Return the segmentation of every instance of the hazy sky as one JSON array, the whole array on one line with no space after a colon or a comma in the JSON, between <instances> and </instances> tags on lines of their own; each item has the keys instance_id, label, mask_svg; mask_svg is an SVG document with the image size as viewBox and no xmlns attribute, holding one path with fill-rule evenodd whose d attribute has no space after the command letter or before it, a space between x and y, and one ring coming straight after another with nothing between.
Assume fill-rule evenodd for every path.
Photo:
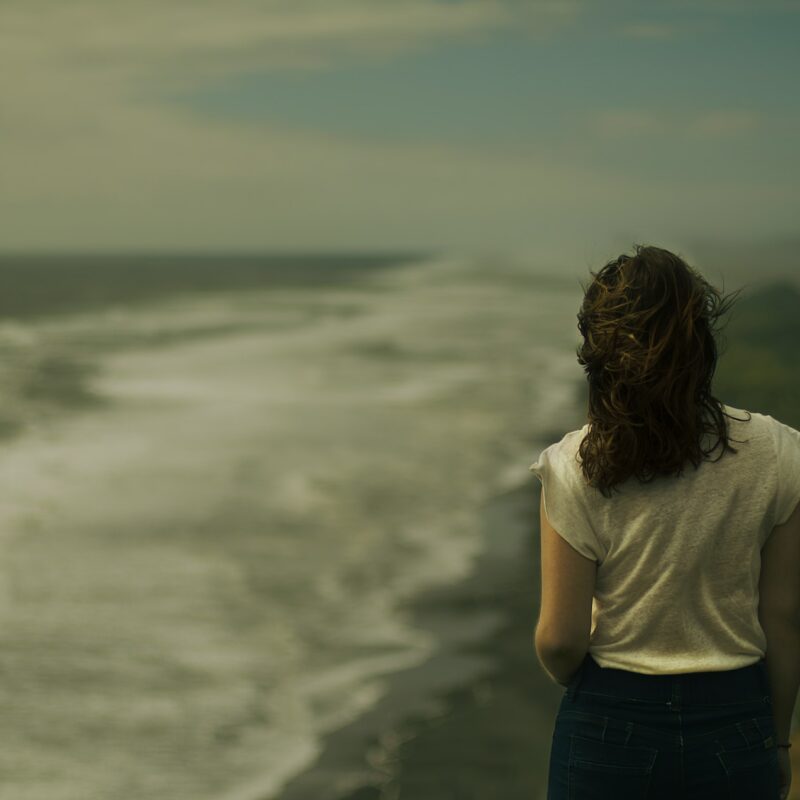
<instances>
[{"instance_id":1,"label":"hazy sky","mask_svg":"<svg viewBox=\"0 0 800 800\"><path fill-rule=\"evenodd\" d=\"M595 257L615 242L645 241L665 245L694 238L734 241L796 234L800 191L800 103L796 83L800 68L800 2L784 0L605 0L449 0L3 0L0 12L0 249L366 249L442 247Z\"/></svg>"}]
</instances>

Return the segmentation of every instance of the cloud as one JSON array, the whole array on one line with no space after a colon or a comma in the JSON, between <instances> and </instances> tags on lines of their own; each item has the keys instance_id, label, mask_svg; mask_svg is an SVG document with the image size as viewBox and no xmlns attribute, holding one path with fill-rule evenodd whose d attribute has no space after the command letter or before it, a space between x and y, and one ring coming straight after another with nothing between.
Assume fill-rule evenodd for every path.
<instances>
[{"instance_id":1,"label":"cloud","mask_svg":"<svg viewBox=\"0 0 800 800\"><path fill-rule=\"evenodd\" d=\"M742 13L749 14L754 11L761 13L780 12L800 12L800 4L795 0L669 0L668 4L680 9L687 9L693 11L699 8L706 12L710 12L714 14L723 14L734 15Z\"/></svg>"},{"instance_id":2,"label":"cloud","mask_svg":"<svg viewBox=\"0 0 800 800\"><path fill-rule=\"evenodd\" d=\"M662 123L658 114L646 110L626 109L617 110L613 109L594 113L591 118L591 127L602 136L614 138L648 135L660 132Z\"/></svg>"},{"instance_id":3,"label":"cloud","mask_svg":"<svg viewBox=\"0 0 800 800\"><path fill-rule=\"evenodd\" d=\"M131 247L177 247L188 242L197 247L289 247L322 241L331 246L401 244L405 242L511 241L515 230L554 229L565 207L575 202L574 186L582 186L580 204L604 203L603 193L611 183L619 189L626 182L599 169L553 159L546 153L500 151L487 147L360 140L257 124L242 128L220 120L197 121L189 115L164 115L146 107L116 114L106 122L102 136L76 136L43 149L38 142L18 143L14 160L0 161L0 184L15 188L0 195L0 215L14 244L33 241L76 247L87 240L109 248L115 241Z\"/></svg>"},{"instance_id":4,"label":"cloud","mask_svg":"<svg viewBox=\"0 0 800 800\"><path fill-rule=\"evenodd\" d=\"M177 90L207 85L235 73L276 69L320 70L346 63L373 63L445 41L482 37L503 29L548 29L571 20L580 8L573 0L528 2L522 11L515 0L463 0L454 3L431 0L271 0L228 0L223 4L210 0L142 0L136 3L119 0L40 0L4 0L0 5L0 136L49 138L102 132L111 116L142 105L157 105Z\"/></svg>"},{"instance_id":5,"label":"cloud","mask_svg":"<svg viewBox=\"0 0 800 800\"><path fill-rule=\"evenodd\" d=\"M765 122L761 113L751 109L710 109L699 112L677 113L670 111L654 111L646 109L609 109L590 115L590 128L603 137L613 139L651 137L715 139L744 135L757 131Z\"/></svg>"},{"instance_id":6,"label":"cloud","mask_svg":"<svg viewBox=\"0 0 800 800\"><path fill-rule=\"evenodd\" d=\"M621 35L629 38L648 39L668 39L674 37L679 31L678 27L674 25L660 22L639 22L637 23L629 23L623 26L620 31Z\"/></svg>"},{"instance_id":7,"label":"cloud","mask_svg":"<svg viewBox=\"0 0 800 800\"><path fill-rule=\"evenodd\" d=\"M176 86L203 85L242 70L285 69L320 70L343 63L371 63L448 41L464 41L506 29L538 35L574 20L582 7L575 3L485 0L443 3L432 0L227 0L141 0L137 4L98 0L2 0L0 6L0 247L264 248L439 245L448 243L513 245L523 239L558 254L577 229L600 237L623 216L635 226L656 219L691 226L704 209L709 230L745 224L759 207L789 214L791 195L782 187L752 185L745 194L733 191L740 184L699 183L691 188L692 203L671 201L687 180L676 175L675 186L654 185L633 170L624 174L599 159L579 161L572 152L552 152L534 142L523 148L384 141L295 130L272 123L199 117L164 100ZM614 139L679 132L705 138L748 132L746 110L706 110L687 119L644 110L610 109L589 119L589 130ZM736 193L744 198L733 211L718 200Z\"/></svg>"},{"instance_id":8,"label":"cloud","mask_svg":"<svg viewBox=\"0 0 800 800\"><path fill-rule=\"evenodd\" d=\"M535 200L534 187L548 184L565 173L544 158L438 145L415 145L331 136L318 131L298 131L272 124L201 118L164 100L176 86L203 85L241 70L288 69L318 70L344 63L370 63L446 41L485 36L504 28L543 31L568 22L578 10L577 3L557 2L395 0L227 0L142 0L137 3L85 0L6 1L0 4L0 135L4 144L0 166L0 248L24 246L105 247L289 247L323 241L331 245L457 239L456 230L483 220L488 205L503 196L487 222L499 236L517 226L526 200Z\"/></svg>"},{"instance_id":9,"label":"cloud","mask_svg":"<svg viewBox=\"0 0 800 800\"><path fill-rule=\"evenodd\" d=\"M768 178L744 183L737 175L716 179L682 173L654 182L645 172L544 150L532 144L526 149L354 139L255 123L244 127L213 119L199 125L194 117L139 107L108 118L102 136L76 136L44 148L34 141L16 146L14 159L0 160L0 185L13 189L0 192L0 219L6 230L4 246L132 248L284 249L485 246L502 248L534 243L541 254L578 257L576 249L588 236L601 240L624 219L631 229L660 235L692 228L701 217L704 230L723 235L734 226L746 226L761 209L771 208L771 223L791 224L793 186L777 186ZM721 201L735 195L739 198L734 206Z\"/></svg>"},{"instance_id":10,"label":"cloud","mask_svg":"<svg viewBox=\"0 0 800 800\"><path fill-rule=\"evenodd\" d=\"M248 0L228 0L223 4L209 0L141 0L135 3L106 0L47 0L35 4L24 0L6 0L0 7L0 64L37 63L71 69L108 70L118 76L144 76L170 81L197 81L236 70L273 67L323 68L350 57L384 58L441 40L483 35L521 23L515 3L498 0L464 0L455 3L432 0L335 0L265 0L259 4ZM523 18L533 28L538 20L544 26L572 17L578 6L573 2L558 3L542 0L529 4Z\"/></svg>"},{"instance_id":11,"label":"cloud","mask_svg":"<svg viewBox=\"0 0 800 800\"><path fill-rule=\"evenodd\" d=\"M515 0L464 0L455 3L432 0L271 0L226 0L142 0L136 3L119 0L4 0L0 5L0 132L5 161L25 161L30 148L53 148L67 160L87 142L94 153L120 156L132 145L131 136L140 141L165 141L152 156L166 155L173 143L176 130L182 130L184 141L200 135L198 120L188 119L169 105L168 96L177 89L203 86L236 72L274 68L313 70L356 61L368 64L443 41L479 37L524 21L528 28L559 24L578 8L574 2L528 2L521 18ZM235 149L237 136L246 138L246 132L226 128L226 141ZM32 186L48 183L48 175L30 174ZM69 163L57 170L72 172Z\"/></svg>"},{"instance_id":12,"label":"cloud","mask_svg":"<svg viewBox=\"0 0 800 800\"><path fill-rule=\"evenodd\" d=\"M732 136L749 133L758 129L763 124L762 116L757 112L745 109L739 109L727 110L721 109L708 111L698 115L689 121L687 128L691 134L705 138L716 138L724 136Z\"/></svg>"},{"instance_id":13,"label":"cloud","mask_svg":"<svg viewBox=\"0 0 800 800\"><path fill-rule=\"evenodd\" d=\"M0 119L0 135L67 136L102 131L108 118L136 106L155 103L175 89L205 85L232 73L273 68L320 69L353 59L380 60L445 39L479 36L510 24L508 5L494 0L469 0L455 4L418 0L392 4L383 0L274 0L228 0L223 4L209 0L143 0L133 3L111 0L45 0L35 3L24 0L4 0L0 5L0 96L4 97Z\"/></svg>"}]
</instances>

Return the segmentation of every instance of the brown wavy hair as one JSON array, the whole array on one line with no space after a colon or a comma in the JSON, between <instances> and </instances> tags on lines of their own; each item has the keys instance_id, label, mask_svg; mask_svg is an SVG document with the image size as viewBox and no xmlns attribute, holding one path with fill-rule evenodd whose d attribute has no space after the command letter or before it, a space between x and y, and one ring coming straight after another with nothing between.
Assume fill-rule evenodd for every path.
<instances>
[{"instance_id":1,"label":"brown wavy hair","mask_svg":"<svg viewBox=\"0 0 800 800\"><path fill-rule=\"evenodd\" d=\"M731 444L721 402L711 395L711 383L718 359L716 337L720 329L719 322L742 289L725 296L676 254L654 246L634 245L635 255L621 255L596 272L588 288L581 283L585 296L577 318L584 342L577 350L578 361L587 375L589 388L588 431L578 450L584 479L606 497L632 475L647 484L660 475L681 475L687 459L696 468L722 442L722 450L717 460L727 451L738 452ZM702 439L707 432L717 436L713 448L702 449Z\"/></svg>"}]
</instances>

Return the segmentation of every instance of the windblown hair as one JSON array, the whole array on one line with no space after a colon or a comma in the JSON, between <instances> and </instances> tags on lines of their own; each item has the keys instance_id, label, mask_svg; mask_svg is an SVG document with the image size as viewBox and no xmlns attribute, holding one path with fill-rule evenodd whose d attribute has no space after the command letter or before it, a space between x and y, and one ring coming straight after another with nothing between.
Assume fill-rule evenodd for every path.
<instances>
[{"instance_id":1,"label":"windblown hair","mask_svg":"<svg viewBox=\"0 0 800 800\"><path fill-rule=\"evenodd\" d=\"M719 320L728 311L740 290L725 296L676 255L659 247L635 245L635 256L621 255L592 275L594 279L584 290L584 299L577 317L584 343L576 351L589 380L588 432L578 448L584 479L606 497L612 497L612 490L632 476L647 484L660 475L681 475L687 459L696 468L722 442L721 458L726 451L738 452L730 443L722 403L711 395L711 383L718 359L716 337ZM706 432L717 436L714 445L705 451L701 444Z\"/></svg>"}]
</instances>

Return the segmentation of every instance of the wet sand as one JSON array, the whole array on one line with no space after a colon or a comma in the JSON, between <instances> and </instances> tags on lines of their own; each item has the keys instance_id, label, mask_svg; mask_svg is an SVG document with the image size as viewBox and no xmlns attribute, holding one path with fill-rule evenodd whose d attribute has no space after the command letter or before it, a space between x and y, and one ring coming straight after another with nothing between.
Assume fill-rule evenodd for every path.
<instances>
[{"instance_id":1,"label":"wet sand","mask_svg":"<svg viewBox=\"0 0 800 800\"><path fill-rule=\"evenodd\" d=\"M485 508L486 548L470 577L458 584L423 593L407 606L417 626L433 632L443 642L437 654L422 665L388 676L386 696L364 716L329 736L315 765L284 787L280 800L434 800L502 797L506 800L544 798L552 727L563 689L543 672L532 645L539 597L538 526L538 484L533 476L517 488L493 499ZM483 620L491 620L491 630L476 638Z\"/></svg>"}]
</instances>

